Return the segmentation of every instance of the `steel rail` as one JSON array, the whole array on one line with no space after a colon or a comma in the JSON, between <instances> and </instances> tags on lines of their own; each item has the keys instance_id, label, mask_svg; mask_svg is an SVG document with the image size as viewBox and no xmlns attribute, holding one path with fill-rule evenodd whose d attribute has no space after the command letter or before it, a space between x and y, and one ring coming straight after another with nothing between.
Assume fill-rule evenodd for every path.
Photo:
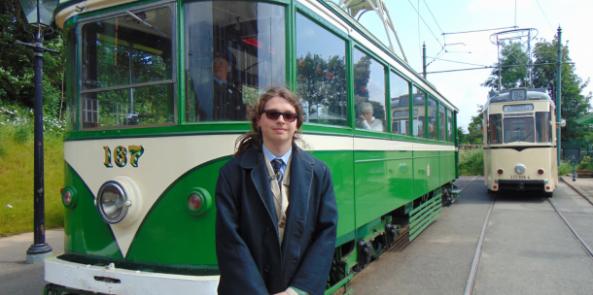
<instances>
[{"instance_id":1,"label":"steel rail","mask_svg":"<svg viewBox=\"0 0 593 295\"><path fill-rule=\"evenodd\" d=\"M464 295L471 295L474 287L477 273L480 259L482 252L483 245L485 238L486 231L489 221L492 212L495 204L495 198L490 205L490 207L484 221L478 242L476 248L472 262L468 278L466 282L465 290L464 291Z\"/></svg>"},{"instance_id":2,"label":"steel rail","mask_svg":"<svg viewBox=\"0 0 593 295\"><path fill-rule=\"evenodd\" d=\"M558 214L569 229L577 240L579 241L581 245L586 251L589 256L593 259L593 250L578 233L563 214L558 209L550 198L547 199L547 200L553 208L556 213Z\"/></svg>"}]
</instances>

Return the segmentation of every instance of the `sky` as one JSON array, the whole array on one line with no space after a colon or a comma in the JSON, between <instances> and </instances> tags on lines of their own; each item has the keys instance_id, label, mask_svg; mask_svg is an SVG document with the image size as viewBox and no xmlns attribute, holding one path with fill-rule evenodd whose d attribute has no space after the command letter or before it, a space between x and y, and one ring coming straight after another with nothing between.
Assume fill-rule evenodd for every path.
<instances>
[{"instance_id":1,"label":"sky","mask_svg":"<svg viewBox=\"0 0 593 295\"><path fill-rule=\"evenodd\" d=\"M426 44L428 57L427 78L445 97L459 108L458 125L466 131L472 116L477 115L478 106L486 102L489 89L481 86L488 78L492 69L439 73L429 73L436 71L470 68L478 66L491 66L497 62L497 45L490 41L493 33L510 30L511 28L474 33L450 34L458 32L511 27L517 25L520 29L533 28L532 46L539 40L552 41L560 25L562 32L562 43L568 46L570 59L575 63L576 73L583 81L587 81L593 74L593 60L590 48L593 44L590 31L593 7L593 1L580 0L447 0L384 0L409 63L418 72L422 72L422 42ZM381 39L387 39L376 13L366 13L361 19L362 23L369 27ZM593 91L593 87L589 86L583 91L585 95ZM467 63L466 64L450 62L445 60Z\"/></svg>"}]
</instances>

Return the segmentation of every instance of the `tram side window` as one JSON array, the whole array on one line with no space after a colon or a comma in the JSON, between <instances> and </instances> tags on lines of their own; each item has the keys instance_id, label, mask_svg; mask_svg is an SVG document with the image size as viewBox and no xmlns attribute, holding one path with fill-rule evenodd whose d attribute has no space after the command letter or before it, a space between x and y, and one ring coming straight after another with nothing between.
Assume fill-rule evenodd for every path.
<instances>
[{"instance_id":1,"label":"tram side window","mask_svg":"<svg viewBox=\"0 0 593 295\"><path fill-rule=\"evenodd\" d=\"M305 122L347 126L347 115L348 111L347 100L346 73L346 61L345 57L346 47L345 41L322 27L301 14L297 14L296 22L297 32L296 52L297 64L297 94L301 96Z\"/></svg>"},{"instance_id":2,"label":"tram side window","mask_svg":"<svg viewBox=\"0 0 593 295\"><path fill-rule=\"evenodd\" d=\"M453 119L452 115L453 113L451 110L447 109L446 111L447 117L447 141L453 141L453 131L454 133L453 126Z\"/></svg>"},{"instance_id":3,"label":"tram side window","mask_svg":"<svg viewBox=\"0 0 593 295\"><path fill-rule=\"evenodd\" d=\"M428 101L427 109L428 107L427 128L428 126L427 133L428 131L427 137L431 139L437 139L437 104L434 98L430 97Z\"/></svg>"},{"instance_id":4,"label":"tram side window","mask_svg":"<svg viewBox=\"0 0 593 295\"><path fill-rule=\"evenodd\" d=\"M425 109L425 95L418 87L413 87L413 135L416 137L424 137L424 131Z\"/></svg>"},{"instance_id":5,"label":"tram side window","mask_svg":"<svg viewBox=\"0 0 593 295\"><path fill-rule=\"evenodd\" d=\"M550 112L536 112L536 122L537 142L542 143L547 143L551 142L552 134Z\"/></svg>"},{"instance_id":6,"label":"tram side window","mask_svg":"<svg viewBox=\"0 0 593 295\"><path fill-rule=\"evenodd\" d=\"M410 95L409 86L409 82L400 76L390 71L390 93L391 103L392 125L392 132L396 134L401 134L405 135L408 134L409 122L409 101Z\"/></svg>"},{"instance_id":7,"label":"tram side window","mask_svg":"<svg viewBox=\"0 0 593 295\"><path fill-rule=\"evenodd\" d=\"M283 6L266 3L258 3L243 1L203 1L186 3L184 8L185 14L185 60L186 86L186 122L236 121L247 120L248 109L255 104L260 93L272 86L284 86L286 73L285 66L285 19Z\"/></svg>"},{"instance_id":8,"label":"tram side window","mask_svg":"<svg viewBox=\"0 0 593 295\"><path fill-rule=\"evenodd\" d=\"M439 139L442 140L446 140L446 126L445 107L443 104L439 104Z\"/></svg>"},{"instance_id":9,"label":"tram side window","mask_svg":"<svg viewBox=\"0 0 593 295\"><path fill-rule=\"evenodd\" d=\"M81 109L82 128L113 128L123 126L172 124L175 118L173 59L173 24L175 23L170 6L140 10L133 10L114 16L86 23L82 27L82 46Z\"/></svg>"},{"instance_id":10,"label":"tram side window","mask_svg":"<svg viewBox=\"0 0 593 295\"><path fill-rule=\"evenodd\" d=\"M385 131L384 121L386 123L385 100L385 77L384 66L366 54L356 48L353 53L354 81L354 88L356 123L357 128L375 131Z\"/></svg>"},{"instance_id":11,"label":"tram side window","mask_svg":"<svg viewBox=\"0 0 593 295\"><path fill-rule=\"evenodd\" d=\"M487 131L488 129L487 136L488 144L498 144L502 143L502 133L502 115L500 114L491 114L488 118Z\"/></svg>"},{"instance_id":12,"label":"tram side window","mask_svg":"<svg viewBox=\"0 0 593 295\"><path fill-rule=\"evenodd\" d=\"M526 116L524 117L512 117L504 118L503 122L504 126L504 143L519 142L534 142L534 118L531 116Z\"/></svg>"}]
</instances>

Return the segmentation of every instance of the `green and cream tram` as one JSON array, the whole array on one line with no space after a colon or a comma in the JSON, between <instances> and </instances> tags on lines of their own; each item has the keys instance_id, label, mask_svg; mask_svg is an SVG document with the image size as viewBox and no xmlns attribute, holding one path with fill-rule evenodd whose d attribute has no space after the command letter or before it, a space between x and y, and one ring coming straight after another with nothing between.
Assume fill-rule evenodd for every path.
<instances>
[{"instance_id":1,"label":"green and cream tram","mask_svg":"<svg viewBox=\"0 0 593 295\"><path fill-rule=\"evenodd\" d=\"M450 199L452 183L457 178L456 107L339 7L338 2L310 0L212 1L61 0L55 15L56 23L65 30L67 93L71 126L65 140L65 186L61 195L65 210L65 253L45 262L46 291L52 295L90 292L112 294L215 294L218 281L214 226L215 219L214 190L219 168L233 155L236 138L250 128L245 115L260 93L271 86L285 85L299 94L307 118L301 135L303 147L328 164L332 173L339 212L338 237L327 293L333 293L391 244L410 242L438 217L444 200ZM377 131L358 128L362 105L372 106L373 116L382 123Z\"/></svg>"},{"instance_id":2,"label":"green and cream tram","mask_svg":"<svg viewBox=\"0 0 593 295\"><path fill-rule=\"evenodd\" d=\"M484 167L485 183L489 191L514 190L522 191L527 190L544 191L548 196L552 195L558 183L555 119L555 104L544 90L519 88L509 90L489 98L484 111Z\"/></svg>"}]
</instances>

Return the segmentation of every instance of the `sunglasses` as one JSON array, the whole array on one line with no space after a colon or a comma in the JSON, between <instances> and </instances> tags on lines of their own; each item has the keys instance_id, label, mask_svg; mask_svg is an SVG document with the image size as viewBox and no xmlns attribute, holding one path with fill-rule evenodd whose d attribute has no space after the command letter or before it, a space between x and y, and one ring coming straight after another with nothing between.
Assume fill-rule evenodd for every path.
<instances>
[{"instance_id":1,"label":"sunglasses","mask_svg":"<svg viewBox=\"0 0 593 295\"><path fill-rule=\"evenodd\" d=\"M292 112L282 112L275 110L264 110L263 112L266 116L268 118L271 120L277 120L282 116L286 122L294 122L297 118L297 114Z\"/></svg>"}]
</instances>

